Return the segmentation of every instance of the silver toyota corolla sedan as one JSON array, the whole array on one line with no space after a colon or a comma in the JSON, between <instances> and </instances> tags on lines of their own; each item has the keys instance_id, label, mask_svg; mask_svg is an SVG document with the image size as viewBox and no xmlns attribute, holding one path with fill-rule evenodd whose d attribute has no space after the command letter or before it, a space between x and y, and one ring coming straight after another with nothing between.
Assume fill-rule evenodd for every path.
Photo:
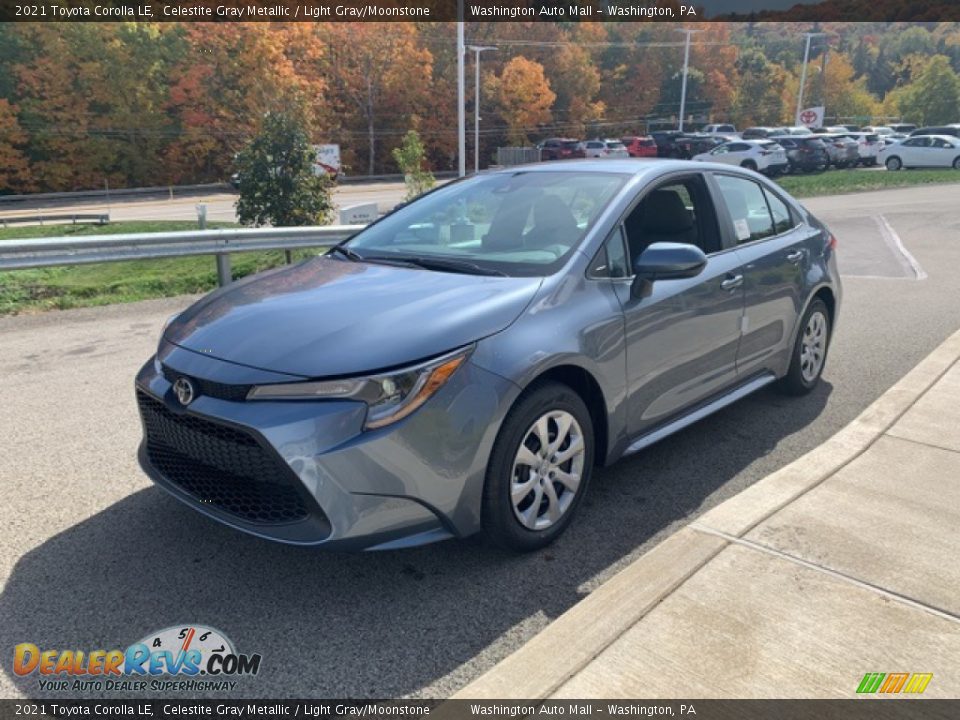
<instances>
[{"instance_id":1,"label":"silver toyota corolla sedan","mask_svg":"<svg viewBox=\"0 0 960 720\"><path fill-rule=\"evenodd\" d=\"M157 351L135 378L144 435L138 458L154 482L198 511L242 531L287 543L354 549L399 548L481 532L497 543L516 550L540 549L564 532L588 490L592 469L633 453L772 382L793 395L811 391L820 378L841 299L834 238L826 227L776 185L756 173L724 165L665 160L564 161L493 172L447 185L390 214L324 256L251 277L212 293L167 323Z\"/></svg>"}]
</instances>

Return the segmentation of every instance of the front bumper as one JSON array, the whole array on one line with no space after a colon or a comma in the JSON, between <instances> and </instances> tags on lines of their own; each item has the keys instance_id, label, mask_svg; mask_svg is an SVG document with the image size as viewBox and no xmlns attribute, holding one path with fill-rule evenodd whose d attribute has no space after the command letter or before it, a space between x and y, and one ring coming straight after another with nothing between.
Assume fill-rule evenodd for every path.
<instances>
[{"instance_id":1,"label":"front bumper","mask_svg":"<svg viewBox=\"0 0 960 720\"><path fill-rule=\"evenodd\" d=\"M513 384L468 362L421 408L403 421L376 431L363 431L366 405L353 401L246 401L234 387L277 381L275 374L227 363L163 342L159 354L144 365L135 381L144 435L138 455L142 467L155 483L203 514L244 532L282 542L351 550L405 547L475 532L480 528L480 501L487 460L504 413L519 391ZM181 375L190 378L203 391L184 409L172 392L172 381Z\"/></svg>"}]
</instances>

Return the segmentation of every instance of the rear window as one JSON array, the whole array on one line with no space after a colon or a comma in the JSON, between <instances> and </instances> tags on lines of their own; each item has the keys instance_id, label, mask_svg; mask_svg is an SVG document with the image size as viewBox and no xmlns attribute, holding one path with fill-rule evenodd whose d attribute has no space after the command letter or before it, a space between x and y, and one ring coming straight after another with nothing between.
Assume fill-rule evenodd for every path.
<instances>
[{"instance_id":1,"label":"rear window","mask_svg":"<svg viewBox=\"0 0 960 720\"><path fill-rule=\"evenodd\" d=\"M624 147L623 143L619 142L610 142L606 143L607 148L612 149L620 149Z\"/></svg>"},{"instance_id":2,"label":"rear window","mask_svg":"<svg viewBox=\"0 0 960 720\"><path fill-rule=\"evenodd\" d=\"M879 140L879 136L876 134L870 134L865 137L866 141L871 143L876 142Z\"/></svg>"},{"instance_id":3,"label":"rear window","mask_svg":"<svg viewBox=\"0 0 960 720\"><path fill-rule=\"evenodd\" d=\"M567 149L576 149L579 144L579 141L566 141L562 143L563 147Z\"/></svg>"},{"instance_id":4,"label":"rear window","mask_svg":"<svg viewBox=\"0 0 960 720\"><path fill-rule=\"evenodd\" d=\"M777 143L773 141L762 141L758 143L759 146L765 148L769 148L777 145Z\"/></svg>"},{"instance_id":5,"label":"rear window","mask_svg":"<svg viewBox=\"0 0 960 720\"><path fill-rule=\"evenodd\" d=\"M602 148L604 147L603 143L595 141L591 141L586 143L586 147L592 149Z\"/></svg>"},{"instance_id":6,"label":"rear window","mask_svg":"<svg viewBox=\"0 0 960 720\"><path fill-rule=\"evenodd\" d=\"M644 147L648 147L655 146L655 141L651 139L644 139L639 141L639 145Z\"/></svg>"},{"instance_id":7,"label":"rear window","mask_svg":"<svg viewBox=\"0 0 960 720\"><path fill-rule=\"evenodd\" d=\"M800 144L809 147L824 147L823 139L818 138L806 138L798 141Z\"/></svg>"}]
</instances>

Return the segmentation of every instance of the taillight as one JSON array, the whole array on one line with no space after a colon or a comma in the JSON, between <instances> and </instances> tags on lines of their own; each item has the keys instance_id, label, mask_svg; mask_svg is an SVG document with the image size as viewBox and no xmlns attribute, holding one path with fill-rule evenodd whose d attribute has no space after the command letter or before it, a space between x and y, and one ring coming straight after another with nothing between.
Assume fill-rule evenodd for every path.
<instances>
[{"instance_id":1,"label":"taillight","mask_svg":"<svg viewBox=\"0 0 960 720\"><path fill-rule=\"evenodd\" d=\"M826 249L832 251L836 249L838 244L836 237L832 233L828 233L828 238L826 246Z\"/></svg>"}]
</instances>

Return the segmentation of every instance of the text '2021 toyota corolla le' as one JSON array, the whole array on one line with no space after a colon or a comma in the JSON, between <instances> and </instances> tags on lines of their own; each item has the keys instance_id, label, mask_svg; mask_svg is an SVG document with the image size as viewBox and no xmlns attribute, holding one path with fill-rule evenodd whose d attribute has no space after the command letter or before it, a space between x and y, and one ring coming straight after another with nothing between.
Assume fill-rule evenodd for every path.
<instances>
[{"instance_id":1,"label":"text '2021 toyota corolla le'","mask_svg":"<svg viewBox=\"0 0 960 720\"><path fill-rule=\"evenodd\" d=\"M396 211L324 256L248 278L211 293L167 324L156 355L137 374L136 393L145 433L139 460L152 479L186 504L237 529L288 543L358 549L398 548L481 531L495 542L520 551L543 547L565 530L588 489L593 466L612 463L773 381L790 393L808 393L820 379L841 297L833 235L770 180L735 167L677 161L609 160L553 163L485 174L445 186Z\"/></svg>"}]
</instances>

